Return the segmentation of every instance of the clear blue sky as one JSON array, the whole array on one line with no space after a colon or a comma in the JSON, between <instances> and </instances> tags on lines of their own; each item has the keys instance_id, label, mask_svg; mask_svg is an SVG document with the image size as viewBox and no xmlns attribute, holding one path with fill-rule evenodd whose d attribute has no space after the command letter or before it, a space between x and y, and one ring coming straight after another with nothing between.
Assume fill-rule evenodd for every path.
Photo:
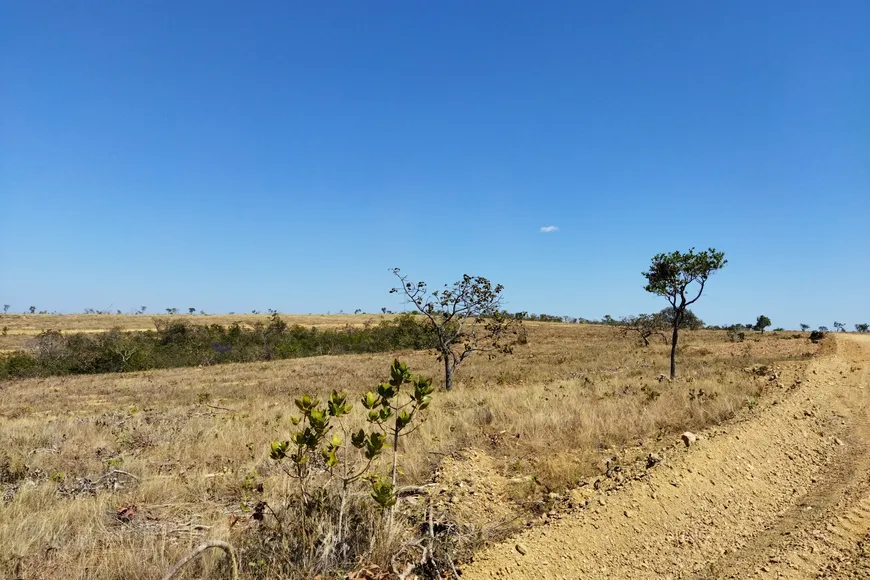
<instances>
[{"instance_id":1,"label":"clear blue sky","mask_svg":"<svg viewBox=\"0 0 870 580\"><path fill-rule=\"evenodd\" d=\"M730 265L714 277L694 311L709 323L750 321L763 312L779 327L870 321L870 1L611 2L402 1L383 2L41 1L5 3L0 21L0 303L66 312L92 308L177 307L219 312L274 308L299 313L400 307L388 269L395 266L432 283L452 282L466 272L504 283L510 309L598 318L659 310L666 303L643 292L642 272L655 252L713 246L726 252Z\"/></svg>"}]
</instances>

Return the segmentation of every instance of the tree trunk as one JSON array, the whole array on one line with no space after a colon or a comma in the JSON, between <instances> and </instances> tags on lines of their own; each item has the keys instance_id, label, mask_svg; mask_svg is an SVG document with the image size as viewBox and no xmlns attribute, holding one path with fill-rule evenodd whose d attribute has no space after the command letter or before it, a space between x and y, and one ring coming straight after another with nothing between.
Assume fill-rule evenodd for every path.
<instances>
[{"instance_id":1,"label":"tree trunk","mask_svg":"<svg viewBox=\"0 0 870 580\"><path fill-rule=\"evenodd\" d=\"M452 380L453 368L452 370L448 356L443 355L445 371L445 388L448 392L452 389Z\"/></svg>"},{"instance_id":2,"label":"tree trunk","mask_svg":"<svg viewBox=\"0 0 870 580\"><path fill-rule=\"evenodd\" d=\"M676 365L675 360L678 338L678 332L680 321L678 315L675 315L675 319L673 329L671 349L670 366L670 377L671 379L675 378L676 372Z\"/></svg>"}]
</instances>

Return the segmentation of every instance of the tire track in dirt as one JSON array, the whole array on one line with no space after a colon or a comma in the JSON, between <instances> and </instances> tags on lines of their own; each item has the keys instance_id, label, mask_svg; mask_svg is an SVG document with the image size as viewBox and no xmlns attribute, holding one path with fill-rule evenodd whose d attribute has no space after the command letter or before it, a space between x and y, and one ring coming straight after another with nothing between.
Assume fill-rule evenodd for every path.
<instances>
[{"instance_id":1,"label":"tire track in dirt","mask_svg":"<svg viewBox=\"0 0 870 580\"><path fill-rule=\"evenodd\" d=\"M857 373L856 379L847 383L841 393L853 410L852 430L844 444L851 449L826 474L815 490L780 520L777 526L755 543L752 551L723 564L714 578L807 578L870 578L870 451L870 341L865 337L850 336L841 338L840 355L851 362L849 373Z\"/></svg>"},{"instance_id":2,"label":"tire track in dirt","mask_svg":"<svg viewBox=\"0 0 870 580\"><path fill-rule=\"evenodd\" d=\"M663 461L620 491L600 493L590 498L584 507L549 525L528 530L512 540L486 549L463 572L463 578L778 578L868 578L865 554L870 526L870 342L862 337L836 336L824 355L810 363L802 383L770 400L744 421L709 430L692 448L671 450Z\"/></svg>"}]
</instances>

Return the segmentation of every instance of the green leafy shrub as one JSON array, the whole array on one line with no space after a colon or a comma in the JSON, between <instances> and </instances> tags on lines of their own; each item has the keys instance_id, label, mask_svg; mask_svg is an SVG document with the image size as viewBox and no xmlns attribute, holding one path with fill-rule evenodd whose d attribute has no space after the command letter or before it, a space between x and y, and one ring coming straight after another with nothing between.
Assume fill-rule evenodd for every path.
<instances>
[{"instance_id":1,"label":"green leafy shrub","mask_svg":"<svg viewBox=\"0 0 870 580\"><path fill-rule=\"evenodd\" d=\"M335 391L324 401L310 395L304 395L293 401L300 416L290 418L294 427L288 439L272 441L269 456L295 485L288 487L288 495L277 507L260 500L253 508L253 518L261 523L259 543L247 552L255 560L262 555L264 545L279 545L287 547L276 560L274 555L266 559L272 562L271 574L283 573L287 570L327 572L351 567L362 558L383 547L376 544L392 541L400 491L397 487L399 439L419 426L424 412L430 404L434 388L430 379L412 375L406 364L395 360L390 369L390 378L362 397L362 412L355 422L352 416L353 408L346 395ZM352 427L360 424L360 418L365 427Z\"/></svg>"},{"instance_id":2,"label":"green leafy shrub","mask_svg":"<svg viewBox=\"0 0 870 580\"><path fill-rule=\"evenodd\" d=\"M437 334L420 319L407 314L382 323L323 330L288 324L274 312L267 324L259 323L252 327L192 324L185 321L156 319L154 331L125 331L117 329L95 334L82 333L68 334L50 330L37 335L24 350L0 356L0 378L10 378L78 374L93 374L241 362L253 362L309 356L380 352L408 349L427 349L437 347Z\"/></svg>"},{"instance_id":3,"label":"green leafy shrub","mask_svg":"<svg viewBox=\"0 0 870 580\"><path fill-rule=\"evenodd\" d=\"M13 353L4 357L2 366L0 364L0 378L21 378L35 376L38 371L38 361L33 357L25 353Z\"/></svg>"}]
</instances>

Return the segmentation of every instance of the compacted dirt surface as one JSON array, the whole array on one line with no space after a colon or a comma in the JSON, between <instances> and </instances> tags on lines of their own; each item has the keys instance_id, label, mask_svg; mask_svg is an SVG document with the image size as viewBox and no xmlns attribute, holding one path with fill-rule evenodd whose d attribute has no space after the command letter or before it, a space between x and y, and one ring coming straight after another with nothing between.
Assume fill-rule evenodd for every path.
<instances>
[{"instance_id":1,"label":"compacted dirt surface","mask_svg":"<svg viewBox=\"0 0 870 580\"><path fill-rule=\"evenodd\" d=\"M623 470L625 481L608 490L585 490L575 510L483 551L463 570L462 579L509 578L696 578L700 579L741 578L870 578L870 336L830 335L821 354L809 364L804 374L759 404L745 419L698 434L700 439L687 446L680 443L643 466Z\"/></svg>"}]
</instances>

